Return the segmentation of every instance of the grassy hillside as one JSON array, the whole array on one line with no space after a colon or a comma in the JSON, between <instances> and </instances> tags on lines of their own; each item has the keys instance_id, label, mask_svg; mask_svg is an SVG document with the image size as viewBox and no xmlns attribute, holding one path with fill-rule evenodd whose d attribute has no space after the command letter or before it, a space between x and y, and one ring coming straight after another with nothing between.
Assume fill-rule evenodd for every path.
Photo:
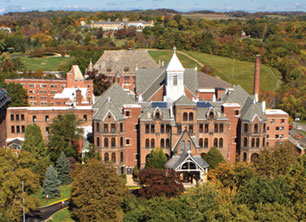
<instances>
[{"instance_id":1,"label":"grassy hillside","mask_svg":"<svg viewBox=\"0 0 306 222\"><path fill-rule=\"evenodd\" d=\"M209 65L215 69L215 74L222 79L232 84L237 85L241 85L247 92L252 93L253 87L254 69L255 65L251 62L247 62L236 60L230 58L195 52L184 52L189 55L203 64ZM261 69L260 90L275 90L279 87L281 82L280 77L280 72L274 68L265 65L261 65ZM169 50L170 51L149 51L150 55L158 62L158 60L163 60L168 63L172 55L173 51ZM194 67L195 62L185 56L178 54L178 56L182 63L184 67L189 68Z\"/></svg>"},{"instance_id":2,"label":"grassy hillside","mask_svg":"<svg viewBox=\"0 0 306 222\"><path fill-rule=\"evenodd\" d=\"M38 69L42 70L43 71L56 71L57 66L62 62L71 60L71 58L61 57L44 57L40 58L23 56L21 59L24 63L27 70L30 70L35 71Z\"/></svg>"}]
</instances>

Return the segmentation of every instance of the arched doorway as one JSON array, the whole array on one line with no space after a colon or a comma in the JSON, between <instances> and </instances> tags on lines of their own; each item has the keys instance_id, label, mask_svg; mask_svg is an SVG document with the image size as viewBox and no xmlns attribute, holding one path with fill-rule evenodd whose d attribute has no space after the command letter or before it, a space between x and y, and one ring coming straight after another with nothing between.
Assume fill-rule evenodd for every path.
<instances>
[{"instance_id":1,"label":"arched doorway","mask_svg":"<svg viewBox=\"0 0 306 222\"><path fill-rule=\"evenodd\" d=\"M259 155L257 153L253 153L251 156L251 162L253 162L259 158Z\"/></svg>"}]
</instances>

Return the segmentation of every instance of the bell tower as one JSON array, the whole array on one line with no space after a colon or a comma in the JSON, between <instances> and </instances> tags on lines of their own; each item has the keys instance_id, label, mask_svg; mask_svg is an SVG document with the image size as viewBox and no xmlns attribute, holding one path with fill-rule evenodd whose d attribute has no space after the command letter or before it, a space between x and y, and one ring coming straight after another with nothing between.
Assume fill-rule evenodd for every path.
<instances>
[{"instance_id":1,"label":"bell tower","mask_svg":"<svg viewBox=\"0 0 306 222\"><path fill-rule=\"evenodd\" d=\"M175 47L173 49L174 51L173 55L171 59L166 68L167 75L166 96L166 101L171 102L173 102L185 94L184 89L184 72L185 70L178 58L176 54L176 49Z\"/></svg>"}]
</instances>

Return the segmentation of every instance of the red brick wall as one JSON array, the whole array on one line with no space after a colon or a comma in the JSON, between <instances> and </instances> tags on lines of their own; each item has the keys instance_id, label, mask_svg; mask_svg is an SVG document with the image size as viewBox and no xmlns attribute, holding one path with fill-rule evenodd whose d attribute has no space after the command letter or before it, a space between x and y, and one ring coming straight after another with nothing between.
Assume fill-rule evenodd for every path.
<instances>
[{"instance_id":1,"label":"red brick wall","mask_svg":"<svg viewBox=\"0 0 306 222\"><path fill-rule=\"evenodd\" d=\"M156 93L155 91L155 95L154 93L150 100L151 101L163 101L164 89L164 87L161 87Z\"/></svg>"},{"instance_id":2,"label":"red brick wall","mask_svg":"<svg viewBox=\"0 0 306 222\"><path fill-rule=\"evenodd\" d=\"M198 92L198 94L199 100L203 100L203 99L207 101L211 101L214 94L213 92Z\"/></svg>"}]
</instances>

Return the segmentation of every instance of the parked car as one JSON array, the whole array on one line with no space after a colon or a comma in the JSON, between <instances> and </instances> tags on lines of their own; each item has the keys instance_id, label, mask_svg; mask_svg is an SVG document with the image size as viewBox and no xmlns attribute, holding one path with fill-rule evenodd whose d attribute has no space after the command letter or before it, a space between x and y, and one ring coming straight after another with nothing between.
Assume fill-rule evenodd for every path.
<instances>
[{"instance_id":1,"label":"parked car","mask_svg":"<svg viewBox=\"0 0 306 222\"><path fill-rule=\"evenodd\" d=\"M293 126L291 125L289 125L289 130L292 130Z\"/></svg>"}]
</instances>

